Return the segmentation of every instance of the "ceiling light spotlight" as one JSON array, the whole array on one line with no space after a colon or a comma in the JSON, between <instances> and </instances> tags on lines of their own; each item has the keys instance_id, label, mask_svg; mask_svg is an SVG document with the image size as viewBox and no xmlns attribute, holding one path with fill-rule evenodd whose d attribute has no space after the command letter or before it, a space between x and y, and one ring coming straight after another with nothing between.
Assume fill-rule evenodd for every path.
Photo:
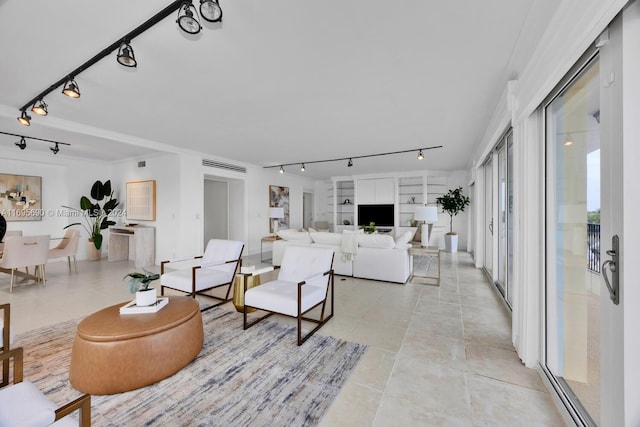
<instances>
[{"instance_id":1,"label":"ceiling light spotlight","mask_svg":"<svg viewBox=\"0 0 640 427\"><path fill-rule=\"evenodd\" d=\"M206 21L211 22L217 22L221 21L222 17L222 11L217 0L200 0L200 14Z\"/></svg>"},{"instance_id":2,"label":"ceiling light spotlight","mask_svg":"<svg viewBox=\"0 0 640 427\"><path fill-rule=\"evenodd\" d=\"M185 1L179 10L178 17L176 21L181 29L187 33L191 34L195 34L199 33L202 28L197 18L197 12L191 1Z\"/></svg>"},{"instance_id":3,"label":"ceiling light spotlight","mask_svg":"<svg viewBox=\"0 0 640 427\"><path fill-rule=\"evenodd\" d=\"M280 166L280 169L279 171L282 175L285 171L284 169L283 166Z\"/></svg>"},{"instance_id":4,"label":"ceiling light spotlight","mask_svg":"<svg viewBox=\"0 0 640 427\"><path fill-rule=\"evenodd\" d=\"M43 100L44 99L40 99L32 106L31 111L41 116L45 116L48 114L47 105Z\"/></svg>"},{"instance_id":5,"label":"ceiling light spotlight","mask_svg":"<svg viewBox=\"0 0 640 427\"><path fill-rule=\"evenodd\" d=\"M419 150L419 152L417 158L419 160L423 160L424 158L424 156L422 150Z\"/></svg>"},{"instance_id":6,"label":"ceiling light spotlight","mask_svg":"<svg viewBox=\"0 0 640 427\"><path fill-rule=\"evenodd\" d=\"M123 41L121 44L117 54L117 61L122 65L128 67L137 67L137 61L136 61L133 49L128 41Z\"/></svg>"},{"instance_id":7,"label":"ceiling light spotlight","mask_svg":"<svg viewBox=\"0 0 640 427\"><path fill-rule=\"evenodd\" d=\"M22 151L23 150L25 149L27 145L26 142L25 137L21 137L21 139L19 142L15 142L15 145L19 147Z\"/></svg>"},{"instance_id":8,"label":"ceiling light spotlight","mask_svg":"<svg viewBox=\"0 0 640 427\"><path fill-rule=\"evenodd\" d=\"M300 170L303 172L306 170L304 162L303 164L302 162Z\"/></svg>"},{"instance_id":9,"label":"ceiling light spotlight","mask_svg":"<svg viewBox=\"0 0 640 427\"><path fill-rule=\"evenodd\" d=\"M55 143L55 147L50 147L50 149L54 154L54 155L58 153L59 151L59 146L57 142Z\"/></svg>"},{"instance_id":10,"label":"ceiling light spotlight","mask_svg":"<svg viewBox=\"0 0 640 427\"><path fill-rule=\"evenodd\" d=\"M349 157L348 165L346 166L350 167L354 166L353 165L352 159L350 158Z\"/></svg>"},{"instance_id":11,"label":"ceiling light spotlight","mask_svg":"<svg viewBox=\"0 0 640 427\"><path fill-rule=\"evenodd\" d=\"M565 139L564 143L564 146L569 146L573 144L573 139L571 135L572 134L568 134Z\"/></svg>"},{"instance_id":12,"label":"ceiling light spotlight","mask_svg":"<svg viewBox=\"0 0 640 427\"><path fill-rule=\"evenodd\" d=\"M21 116L16 119L23 125L26 126L30 126L30 124L31 116L27 115L26 111L24 110L22 110Z\"/></svg>"},{"instance_id":13,"label":"ceiling light spotlight","mask_svg":"<svg viewBox=\"0 0 640 427\"><path fill-rule=\"evenodd\" d=\"M62 92L64 94L67 96L75 99L80 97L80 94L78 86L74 79L75 78L69 77L64 86Z\"/></svg>"}]
</instances>

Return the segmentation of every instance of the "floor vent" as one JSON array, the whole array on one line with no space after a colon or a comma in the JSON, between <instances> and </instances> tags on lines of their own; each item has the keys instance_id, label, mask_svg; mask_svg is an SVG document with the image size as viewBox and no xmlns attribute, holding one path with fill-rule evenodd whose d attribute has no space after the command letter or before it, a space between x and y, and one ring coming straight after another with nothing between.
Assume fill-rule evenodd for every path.
<instances>
[{"instance_id":1,"label":"floor vent","mask_svg":"<svg viewBox=\"0 0 640 427\"><path fill-rule=\"evenodd\" d=\"M208 159L203 159L202 161L202 165L207 167L211 167L223 169L230 170L243 173L246 173L246 168L244 167L212 160Z\"/></svg>"}]
</instances>

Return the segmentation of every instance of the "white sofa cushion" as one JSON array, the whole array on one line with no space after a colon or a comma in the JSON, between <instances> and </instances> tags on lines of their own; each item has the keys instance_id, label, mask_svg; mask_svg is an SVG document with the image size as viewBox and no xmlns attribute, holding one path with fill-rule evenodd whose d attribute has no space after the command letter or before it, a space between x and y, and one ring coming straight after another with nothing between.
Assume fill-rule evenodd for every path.
<instances>
[{"instance_id":1,"label":"white sofa cushion","mask_svg":"<svg viewBox=\"0 0 640 427\"><path fill-rule=\"evenodd\" d=\"M281 239L289 241L295 241L311 243L312 241L311 236L310 238L309 232L305 231L301 232L293 229L286 229L278 231L278 235Z\"/></svg>"},{"instance_id":2,"label":"white sofa cushion","mask_svg":"<svg viewBox=\"0 0 640 427\"><path fill-rule=\"evenodd\" d=\"M413 237L414 232L408 231L406 231L396 238L395 243L397 248L404 248L410 242Z\"/></svg>"},{"instance_id":3,"label":"white sofa cushion","mask_svg":"<svg viewBox=\"0 0 640 427\"><path fill-rule=\"evenodd\" d=\"M331 245L341 245L342 234L338 233L320 232L309 232L310 236L314 243L324 244Z\"/></svg>"},{"instance_id":4,"label":"white sofa cushion","mask_svg":"<svg viewBox=\"0 0 640 427\"><path fill-rule=\"evenodd\" d=\"M360 247L371 248L388 249L392 249L395 247L395 243L391 235L383 234L363 234L358 236L358 244Z\"/></svg>"},{"instance_id":5,"label":"white sofa cushion","mask_svg":"<svg viewBox=\"0 0 640 427\"><path fill-rule=\"evenodd\" d=\"M297 299L298 287L297 282L277 280L249 289L245 294L245 304L249 307L259 306L262 309L276 312L292 316L297 316ZM302 285L302 313L320 302L325 298L326 290L322 287L309 284Z\"/></svg>"}]
</instances>

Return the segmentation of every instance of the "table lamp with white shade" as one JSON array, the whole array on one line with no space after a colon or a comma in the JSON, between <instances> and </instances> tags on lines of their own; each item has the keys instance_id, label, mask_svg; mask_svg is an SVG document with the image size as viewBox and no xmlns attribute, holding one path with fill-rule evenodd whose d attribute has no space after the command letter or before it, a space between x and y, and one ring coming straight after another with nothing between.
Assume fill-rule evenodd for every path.
<instances>
[{"instance_id":1,"label":"table lamp with white shade","mask_svg":"<svg viewBox=\"0 0 640 427\"><path fill-rule=\"evenodd\" d=\"M269 216L273 221L273 234L275 238L277 235L278 229L279 219L284 218L284 208L280 207L270 207L269 212Z\"/></svg>"},{"instance_id":2,"label":"table lamp with white shade","mask_svg":"<svg viewBox=\"0 0 640 427\"><path fill-rule=\"evenodd\" d=\"M438 221L437 212L437 207L433 206L417 206L415 210L414 216L414 220L419 221L425 221L421 229L421 247L428 247L429 238L433 224ZM425 225L429 225L426 228Z\"/></svg>"}]
</instances>

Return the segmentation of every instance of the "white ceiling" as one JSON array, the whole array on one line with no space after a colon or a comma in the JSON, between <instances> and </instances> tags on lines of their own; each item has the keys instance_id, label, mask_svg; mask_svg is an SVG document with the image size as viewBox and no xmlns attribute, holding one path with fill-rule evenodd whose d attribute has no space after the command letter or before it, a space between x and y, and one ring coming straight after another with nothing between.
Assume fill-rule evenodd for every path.
<instances>
[{"instance_id":1,"label":"white ceiling","mask_svg":"<svg viewBox=\"0 0 640 427\"><path fill-rule=\"evenodd\" d=\"M177 28L173 14L131 42L139 65L135 70L118 65L114 53L76 77L82 96L77 101L64 97L58 88L44 99L50 107L47 118L34 116L28 129L17 123L18 107L168 5L171 1L0 0L0 127L2 131L68 142L67 155L112 161L156 151L196 150L211 157L264 166L379 153L439 145L445 147L425 153L425 160L417 164L416 153L356 160L348 170L345 162L307 165L307 175L314 177L420 169L466 169L508 80L517 78L559 3L553 0L415 1L353 0L314 2L291 0L221 0L225 20L220 24L205 24L202 33L191 37ZM18 138L0 135L0 145L12 145ZM26 159L33 143L23 152ZM286 171L300 173L297 166Z\"/></svg>"}]
</instances>

